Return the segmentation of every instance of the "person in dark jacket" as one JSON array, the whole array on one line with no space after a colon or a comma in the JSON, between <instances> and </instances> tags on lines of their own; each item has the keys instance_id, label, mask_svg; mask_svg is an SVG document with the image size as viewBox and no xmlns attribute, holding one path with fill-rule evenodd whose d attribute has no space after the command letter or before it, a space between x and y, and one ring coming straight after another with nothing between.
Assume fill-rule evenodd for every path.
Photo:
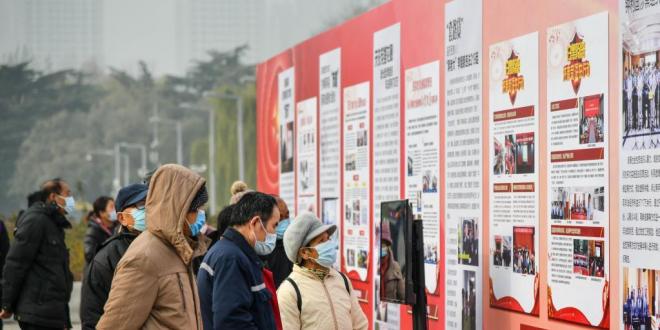
<instances>
[{"instance_id":1,"label":"person in dark jacket","mask_svg":"<svg viewBox=\"0 0 660 330\"><path fill-rule=\"evenodd\" d=\"M41 187L45 200L32 204L21 218L8 254L3 272L2 299L0 318L5 319L14 314L22 329L71 328L71 324L68 305L73 284L73 276L69 268L69 255L65 240L64 229L72 227L65 215L73 213L75 203L68 184L59 178L45 182Z\"/></svg>"},{"instance_id":2,"label":"person in dark jacket","mask_svg":"<svg viewBox=\"0 0 660 330\"><path fill-rule=\"evenodd\" d=\"M283 238L284 233L290 224L289 211L288 207L282 198L272 196L276 199L278 208L280 213L280 221L276 229L277 238L275 248L272 253L262 258L265 262L266 266L273 274L276 288L287 278L292 271L293 267L293 263L288 258L284 249Z\"/></svg>"},{"instance_id":3,"label":"person in dark jacket","mask_svg":"<svg viewBox=\"0 0 660 330\"><path fill-rule=\"evenodd\" d=\"M121 225L119 232L103 243L89 265L86 269L82 287L80 311L80 315L83 329L95 329L101 316L110 291L112 281L117 264L135 238L146 228L145 204L148 188L145 184L132 184L119 190L115 205L118 220Z\"/></svg>"},{"instance_id":4,"label":"person in dark jacket","mask_svg":"<svg viewBox=\"0 0 660 330\"><path fill-rule=\"evenodd\" d=\"M257 192L248 192L234 205L230 223L222 237L211 249L204 259L197 278L204 329L276 329L275 311L271 302L274 298L267 288L262 271L263 266L258 253L265 254L270 253L274 247L275 230L280 217L275 199L271 196Z\"/></svg>"},{"instance_id":5,"label":"person in dark jacket","mask_svg":"<svg viewBox=\"0 0 660 330\"><path fill-rule=\"evenodd\" d=\"M102 243L112 236L117 219L117 214L115 208L115 201L110 197L106 196L98 197L93 204L93 210L88 219L88 227L84 239L84 246L85 270L94 257Z\"/></svg>"}]
</instances>

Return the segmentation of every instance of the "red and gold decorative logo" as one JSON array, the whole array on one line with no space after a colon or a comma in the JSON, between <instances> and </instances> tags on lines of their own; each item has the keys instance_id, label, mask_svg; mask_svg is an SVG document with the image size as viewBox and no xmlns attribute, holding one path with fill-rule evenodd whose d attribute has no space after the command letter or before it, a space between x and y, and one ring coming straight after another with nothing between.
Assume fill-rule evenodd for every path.
<instances>
[{"instance_id":1,"label":"red and gold decorative logo","mask_svg":"<svg viewBox=\"0 0 660 330\"><path fill-rule=\"evenodd\" d=\"M515 102L518 91L524 89L524 77L520 73L520 59L516 53L512 50L511 54L506 63L506 77L502 83L502 93L508 93L512 106Z\"/></svg>"},{"instance_id":2,"label":"red and gold decorative logo","mask_svg":"<svg viewBox=\"0 0 660 330\"><path fill-rule=\"evenodd\" d=\"M590 75L590 64L588 60L585 60L586 54L586 43L576 32L573 39L567 49L567 58L569 63L564 66L563 71L563 81L571 81L574 92L577 94L581 83L582 78L589 77Z\"/></svg>"}]
</instances>

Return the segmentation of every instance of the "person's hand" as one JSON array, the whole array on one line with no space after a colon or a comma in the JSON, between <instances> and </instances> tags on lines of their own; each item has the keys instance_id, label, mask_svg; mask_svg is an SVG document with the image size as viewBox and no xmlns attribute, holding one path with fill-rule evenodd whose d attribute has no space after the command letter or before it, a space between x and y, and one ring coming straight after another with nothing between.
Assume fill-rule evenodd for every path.
<instances>
[{"instance_id":1,"label":"person's hand","mask_svg":"<svg viewBox=\"0 0 660 330\"><path fill-rule=\"evenodd\" d=\"M0 309L0 319L7 319L11 317L12 315L12 313L6 310L2 309L1 311Z\"/></svg>"}]
</instances>

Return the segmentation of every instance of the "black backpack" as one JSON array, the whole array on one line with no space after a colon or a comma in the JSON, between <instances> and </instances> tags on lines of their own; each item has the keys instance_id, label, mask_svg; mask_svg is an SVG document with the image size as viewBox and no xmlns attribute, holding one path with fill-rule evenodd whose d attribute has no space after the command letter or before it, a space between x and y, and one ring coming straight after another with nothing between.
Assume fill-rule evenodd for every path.
<instances>
[{"instance_id":1,"label":"black backpack","mask_svg":"<svg viewBox=\"0 0 660 330\"><path fill-rule=\"evenodd\" d=\"M286 280L287 281L291 284L295 291L297 299L297 306L299 313L301 313L302 307L302 299L300 290L296 283L291 277L287 277ZM348 279L345 274L341 273L343 272L338 272L341 276L344 282L346 290L349 294L350 297L351 293L351 292L349 284Z\"/></svg>"}]
</instances>

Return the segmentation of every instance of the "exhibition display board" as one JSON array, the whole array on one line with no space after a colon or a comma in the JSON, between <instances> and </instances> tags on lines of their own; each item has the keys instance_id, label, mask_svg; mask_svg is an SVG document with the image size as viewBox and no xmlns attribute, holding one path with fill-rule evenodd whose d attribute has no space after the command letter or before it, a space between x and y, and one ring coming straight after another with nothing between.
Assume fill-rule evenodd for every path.
<instances>
[{"instance_id":1,"label":"exhibition display board","mask_svg":"<svg viewBox=\"0 0 660 330\"><path fill-rule=\"evenodd\" d=\"M660 37L653 26L660 21L660 1L637 0L529 1L524 0L393 0L289 49L257 66L257 190L280 195L288 203L292 217L303 212L315 212L324 223L336 224L340 248L336 268L347 274L372 329L412 329L411 307L380 301L380 290L387 290L389 261L381 258L380 239L391 240L393 252L405 248L393 228L380 228L380 202L409 199L413 214L422 217L424 228L424 268L430 329L519 329L650 328L660 323L660 196L660 69Z\"/></svg>"}]
</instances>

